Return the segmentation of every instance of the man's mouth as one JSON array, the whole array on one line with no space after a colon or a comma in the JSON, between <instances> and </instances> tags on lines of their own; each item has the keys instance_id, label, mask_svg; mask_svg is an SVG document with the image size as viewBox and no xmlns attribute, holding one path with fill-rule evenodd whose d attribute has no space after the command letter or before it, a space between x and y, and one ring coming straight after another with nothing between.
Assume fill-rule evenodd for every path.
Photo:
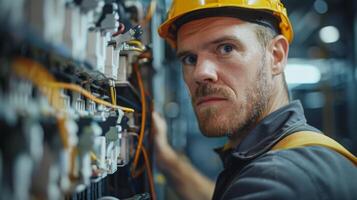
<instances>
[{"instance_id":1,"label":"man's mouth","mask_svg":"<svg viewBox=\"0 0 357 200\"><path fill-rule=\"evenodd\" d=\"M222 97L206 96L207 97L202 97L197 99L196 104L196 106L199 106L209 104L215 103L223 101L226 101L227 99Z\"/></svg>"}]
</instances>

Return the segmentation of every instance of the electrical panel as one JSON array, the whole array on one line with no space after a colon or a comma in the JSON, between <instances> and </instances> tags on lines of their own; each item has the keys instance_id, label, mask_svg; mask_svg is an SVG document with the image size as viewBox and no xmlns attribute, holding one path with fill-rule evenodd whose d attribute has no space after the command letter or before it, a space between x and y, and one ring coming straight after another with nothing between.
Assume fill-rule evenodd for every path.
<instances>
[{"instance_id":1,"label":"electrical panel","mask_svg":"<svg viewBox=\"0 0 357 200\"><path fill-rule=\"evenodd\" d=\"M34 0L6 1L0 2L0 78L0 199L131 199L155 199L155 193L151 166L152 152L149 139L152 104L150 95L151 81L147 74L152 72L150 40L150 19L155 8L155 2L114 0Z\"/></svg>"}]
</instances>

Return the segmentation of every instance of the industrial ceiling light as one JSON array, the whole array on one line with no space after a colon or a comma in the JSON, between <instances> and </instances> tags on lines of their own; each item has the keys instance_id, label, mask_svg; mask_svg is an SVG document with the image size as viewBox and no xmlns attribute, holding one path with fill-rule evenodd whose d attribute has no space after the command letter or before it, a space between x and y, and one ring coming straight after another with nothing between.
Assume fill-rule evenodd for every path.
<instances>
[{"instance_id":1,"label":"industrial ceiling light","mask_svg":"<svg viewBox=\"0 0 357 200\"><path fill-rule=\"evenodd\" d=\"M292 64L288 64L285 70L285 74L286 80L289 85L312 84L317 83L320 81L321 77L321 73L319 69L315 66L310 64L302 63L294 63Z\"/></svg>"},{"instance_id":2,"label":"industrial ceiling light","mask_svg":"<svg viewBox=\"0 0 357 200\"><path fill-rule=\"evenodd\" d=\"M326 1L322 0L316 0L314 3L314 8L316 12L320 14L324 14L327 13L328 9L328 3L327 5Z\"/></svg>"},{"instance_id":3,"label":"industrial ceiling light","mask_svg":"<svg viewBox=\"0 0 357 200\"><path fill-rule=\"evenodd\" d=\"M328 26L321 28L321 30L319 32L319 36L322 42L327 43L333 43L338 41L340 37L340 34L338 29L334 26Z\"/></svg>"}]
</instances>

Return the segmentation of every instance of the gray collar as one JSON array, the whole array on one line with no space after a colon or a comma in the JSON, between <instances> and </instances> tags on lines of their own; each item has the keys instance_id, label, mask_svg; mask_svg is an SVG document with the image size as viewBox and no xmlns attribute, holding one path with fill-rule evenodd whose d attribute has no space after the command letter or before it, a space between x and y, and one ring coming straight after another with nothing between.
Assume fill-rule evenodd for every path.
<instances>
[{"instance_id":1,"label":"gray collar","mask_svg":"<svg viewBox=\"0 0 357 200\"><path fill-rule=\"evenodd\" d=\"M235 149L232 149L228 152L224 152L220 149L215 150L220 156L226 167L227 161L231 160L231 158L227 159L228 157L232 157L235 159L244 160L248 160L253 159L264 153L268 151L279 141L284 137L292 133L299 131L307 130L311 131L320 132L320 131L308 125L305 118L303 108L300 101L296 100L285 106L275 111L264 118L241 142Z\"/></svg>"}]
</instances>

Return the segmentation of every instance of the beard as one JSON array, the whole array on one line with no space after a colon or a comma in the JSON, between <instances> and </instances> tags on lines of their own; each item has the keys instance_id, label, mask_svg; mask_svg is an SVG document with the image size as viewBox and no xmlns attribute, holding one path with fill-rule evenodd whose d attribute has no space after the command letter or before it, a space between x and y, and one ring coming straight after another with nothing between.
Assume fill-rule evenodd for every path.
<instances>
[{"instance_id":1,"label":"beard","mask_svg":"<svg viewBox=\"0 0 357 200\"><path fill-rule=\"evenodd\" d=\"M201 132L206 136L211 137L217 137L226 136L236 138L241 138L248 134L253 127L262 119L264 114L268 107L269 103L271 87L268 83L268 71L265 65L264 58L262 65L258 70L255 77L252 82L246 84L249 86L245 89L245 96L236 97L232 92L224 86L212 84L213 83L206 83L199 86L192 97L192 102ZM210 106L199 111L195 106L196 99L202 97L209 96L211 95L217 96L225 98L229 101L230 105L223 108L214 106Z\"/></svg>"}]
</instances>

